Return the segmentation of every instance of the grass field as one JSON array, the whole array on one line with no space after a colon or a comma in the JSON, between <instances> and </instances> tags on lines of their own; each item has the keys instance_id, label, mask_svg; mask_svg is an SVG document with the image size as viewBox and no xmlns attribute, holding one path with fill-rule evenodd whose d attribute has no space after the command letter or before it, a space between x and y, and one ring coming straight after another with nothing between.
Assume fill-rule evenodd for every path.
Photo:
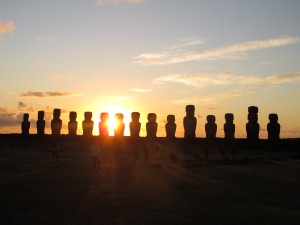
<instances>
[{"instance_id":1,"label":"grass field","mask_svg":"<svg viewBox=\"0 0 300 225\"><path fill-rule=\"evenodd\" d=\"M0 224L37 224L41 225L78 224L233 224L241 225L254 224L300 224L300 161L291 158L291 152L284 150L275 152L238 150L236 160L232 160L230 155L225 159L221 160L217 151L211 151L211 161L205 161L201 149L194 148L186 153L171 145L162 145L162 154L160 159L151 154L148 162L143 159L141 151L139 160L135 166L131 165L133 157L128 146L120 145L115 145L105 154L101 152L101 167L98 171L93 168L91 154L87 143L62 144L58 162L52 162L52 153L44 151L41 143L12 143L8 141L1 141L0 149ZM177 163L170 162L169 153L175 153L179 159ZM195 159L190 152L200 151L200 158Z\"/></svg>"}]
</instances>

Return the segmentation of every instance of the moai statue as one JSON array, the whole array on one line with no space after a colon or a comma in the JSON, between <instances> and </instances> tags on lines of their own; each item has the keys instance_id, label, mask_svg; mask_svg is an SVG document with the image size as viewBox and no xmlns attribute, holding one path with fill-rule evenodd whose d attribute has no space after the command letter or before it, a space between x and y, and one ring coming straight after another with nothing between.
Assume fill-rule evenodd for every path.
<instances>
[{"instance_id":1,"label":"moai statue","mask_svg":"<svg viewBox=\"0 0 300 225\"><path fill-rule=\"evenodd\" d=\"M130 127L130 136L134 138L139 138L139 135L141 127L141 123L139 121L140 117L140 113L138 112L133 112L131 113L132 123L131 121L129 125Z\"/></svg>"},{"instance_id":2,"label":"moai statue","mask_svg":"<svg viewBox=\"0 0 300 225\"><path fill-rule=\"evenodd\" d=\"M146 137L150 139L152 139L156 138L156 136L158 125L156 121L157 117L155 113L149 113L147 117L148 121L146 124L146 129L147 135Z\"/></svg>"},{"instance_id":3,"label":"moai statue","mask_svg":"<svg viewBox=\"0 0 300 225\"><path fill-rule=\"evenodd\" d=\"M165 126L166 134L166 138L170 139L174 139L175 138L175 134L177 126L175 122L175 115L168 115L167 118L167 122Z\"/></svg>"},{"instance_id":4,"label":"moai statue","mask_svg":"<svg viewBox=\"0 0 300 225\"><path fill-rule=\"evenodd\" d=\"M101 113L100 116L101 122L99 122L99 135L105 137L109 136L109 128L110 130L108 121L109 119L109 113L105 112Z\"/></svg>"},{"instance_id":5,"label":"moai statue","mask_svg":"<svg viewBox=\"0 0 300 225\"><path fill-rule=\"evenodd\" d=\"M206 139L209 140L214 140L216 137L217 128L217 124L215 122L215 116L213 115L208 115L207 118L207 123L205 125Z\"/></svg>"},{"instance_id":6,"label":"moai statue","mask_svg":"<svg viewBox=\"0 0 300 225\"><path fill-rule=\"evenodd\" d=\"M123 121L124 115L121 113L116 113L115 116L116 122L117 120L117 125L114 129L114 136L119 137L120 137L124 136L125 124Z\"/></svg>"},{"instance_id":7,"label":"moai statue","mask_svg":"<svg viewBox=\"0 0 300 225\"><path fill-rule=\"evenodd\" d=\"M53 119L51 121L51 125L52 135L60 135L62 126L62 120L60 119L61 111L61 110L56 108L56 109L53 110Z\"/></svg>"},{"instance_id":8,"label":"moai statue","mask_svg":"<svg viewBox=\"0 0 300 225\"><path fill-rule=\"evenodd\" d=\"M86 136L92 136L93 129L94 125L94 122L92 120L92 112L85 112L84 115L84 121L82 123L83 135Z\"/></svg>"},{"instance_id":9,"label":"moai statue","mask_svg":"<svg viewBox=\"0 0 300 225\"><path fill-rule=\"evenodd\" d=\"M269 114L269 121L271 121L267 124L268 138L270 140L279 140L280 136L280 124L278 122L278 115L273 113L271 114Z\"/></svg>"},{"instance_id":10,"label":"moai statue","mask_svg":"<svg viewBox=\"0 0 300 225\"><path fill-rule=\"evenodd\" d=\"M235 124L233 123L234 119L234 115L231 113L226 113L225 116L226 123L224 125L224 130L225 136L223 146L221 149L221 156L224 157L226 149L227 149L231 150L233 157L234 160L235 158L235 148L236 150L234 139L235 141Z\"/></svg>"},{"instance_id":11,"label":"moai statue","mask_svg":"<svg viewBox=\"0 0 300 225\"><path fill-rule=\"evenodd\" d=\"M205 124L205 128L207 144L205 147L205 156L207 160L209 156L209 150L213 148L215 148L216 135L217 129L217 124L215 122L215 116L213 115L208 115L207 118L207 123Z\"/></svg>"},{"instance_id":12,"label":"moai statue","mask_svg":"<svg viewBox=\"0 0 300 225\"><path fill-rule=\"evenodd\" d=\"M235 137L235 124L233 123L234 119L234 115L231 113L226 113L225 116L226 124L225 122L224 127L225 139L228 140L233 140Z\"/></svg>"},{"instance_id":13,"label":"moai statue","mask_svg":"<svg viewBox=\"0 0 300 225\"><path fill-rule=\"evenodd\" d=\"M30 126L29 115L28 113L24 113L23 116L23 120L21 124L21 128L23 136L24 135L28 135L29 133Z\"/></svg>"},{"instance_id":14,"label":"moai statue","mask_svg":"<svg viewBox=\"0 0 300 225\"><path fill-rule=\"evenodd\" d=\"M36 123L37 129L37 134L40 135L44 135L45 133L45 125L46 123L44 119L44 111L38 111L38 119Z\"/></svg>"},{"instance_id":15,"label":"moai statue","mask_svg":"<svg viewBox=\"0 0 300 225\"><path fill-rule=\"evenodd\" d=\"M77 118L77 113L73 111L72 111L69 113L69 117L70 121L68 123L68 131L69 135L75 135L77 134L77 130L78 124L76 120Z\"/></svg>"},{"instance_id":16,"label":"moai statue","mask_svg":"<svg viewBox=\"0 0 300 225\"><path fill-rule=\"evenodd\" d=\"M188 139L192 139L196 137L195 132L196 132L197 118L193 115L195 115L195 106L193 105L187 105L186 108L186 115L183 120L184 128L184 138Z\"/></svg>"},{"instance_id":17,"label":"moai statue","mask_svg":"<svg viewBox=\"0 0 300 225\"><path fill-rule=\"evenodd\" d=\"M258 140L259 138L259 134L260 126L258 123L258 107L254 106L250 106L249 108L248 106L248 121L249 121L246 125L247 139L250 140Z\"/></svg>"}]
</instances>

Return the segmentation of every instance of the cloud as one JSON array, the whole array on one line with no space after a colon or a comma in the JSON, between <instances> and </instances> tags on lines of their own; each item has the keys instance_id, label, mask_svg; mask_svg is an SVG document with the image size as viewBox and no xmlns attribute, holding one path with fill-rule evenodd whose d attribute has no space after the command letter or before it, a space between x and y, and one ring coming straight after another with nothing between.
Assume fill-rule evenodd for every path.
<instances>
[{"instance_id":1,"label":"cloud","mask_svg":"<svg viewBox=\"0 0 300 225\"><path fill-rule=\"evenodd\" d=\"M35 40L40 41L48 42L52 42L56 40L56 37L52 35L42 35L40 34L36 36L35 39Z\"/></svg>"},{"instance_id":2,"label":"cloud","mask_svg":"<svg viewBox=\"0 0 300 225\"><path fill-rule=\"evenodd\" d=\"M18 109L22 111L23 110L27 107L27 104L23 102L19 101L18 104Z\"/></svg>"},{"instance_id":3,"label":"cloud","mask_svg":"<svg viewBox=\"0 0 300 225\"><path fill-rule=\"evenodd\" d=\"M35 108L33 107L29 107L28 104L25 103L21 101L19 101L18 104L18 110L21 111L34 112L35 110Z\"/></svg>"},{"instance_id":4,"label":"cloud","mask_svg":"<svg viewBox=\"0 0 300 225\"><path fill-rule=\"evenodd\" d=\"M152 90L151 89L147 89L135 88L130 88L132 89L127 89L132 92L142 93L151 92Z\"/></svg>"},{"instance_id":5,"label":"cloud","mask_svg":"<svg viewBox=\"0 0 300 225\"><path fill-rule=\"evenodd\" d=\"M300 79L300 72L296 73L295 73L284 75L273 75L266 78L266 82L270 83L271 84L278 84L290 82L299 81Z\"/></svg>"},{"instance_id":6,"label":"cloud","mask_svg":"<svg viewBox=\"0 0 300 225\"><path fill-rule=\"evenodd\" d=\"M181 50L177 50L185 46L184 45L174 49L164 50L157 52L143 53L134 58L136 64L147 65L163 65L170 64L187 62L192 61L215 60L226 59L238 59L240 58L249 52L254 51L270 48L273 48L293 44L299 42L299 37L286 37L282 37L282 38L262 40L257 40L240 43L218 48L199 51L195 50L193 51Z\"/></svg>"},{"instance_id":7,"label":"cloud","mask_svg":"<svg viewBox=\"0 0 300 225\"><path fill-rule=\"evenodd\" d=\"M248 76L239 76L229 72L214 74L205 73L187 74L169 74L159 77L155 78L153 81L154 84L163 85L170 82L174 83L178 83L186 86L190 86L198 88L204 88L210 86L218 86L237 85L241 85L245 86L250 85L270 85L279 84L298 81L300 80L300 72L295 73L278 75L262 76L254 76L256 75Z\"/></svg>"},{"instance_id":8,"label":"cloud","mask_svg":"<svg viewBox=\"0 0 300 225\"><path fill-rule=\"evenodd\" d=\"M15 26L13 22L11 21L6 22L6 23L1 20L0 21L0 37L5 33L10 33L12 34L15 29Z\"/></svg>"},{"instance_id":9,"label":"cloud","mask_svg":"<svg viewBox=\"0 0 300 225\"><path fill-rule=\"evenodd\" d=\"M175 100L170 103L174 104L178 104L183 105L192 104L196 105L197 104L216 104L225 100L226 100L242 96L250 95L262 90L255 88L251 88L253 89L241 90L237 90L210 95L199 97L187 98L183 99Z\"/></svg>"},{"instance_id":10,"label":"cloud","mask_svg":"<svg viewBox=\"0 0 300 225\"><path fill-rule=\"evenodd\" d=\"M37 92L27 91L29 92L25 92L18 94L20 95L14 96L17 97L36 97L40 98L51 97L62 97L77 96L81 94L76 94L68 92Z\"/></svg>"},{"instance_id":11,"label":"cloud","mask_svg":"<svg viewBox=\"0 0 300 225\"><path fill-rule=\"evenodd\" d=\"M5 113L7 114L0 114L0 127L3 127L20 125L23 117L23 114L9 113Z\"/></svg>"},{"instance_id":12,"label":"cloud","mask_svg":"<svg viewBox=\"0 0 300 225\"><path fill-rule=\"evenodd\" d=\"M99 6L108 5L106 4L111 4L115 5L123 3L136 4L141 3L145 0L96 0L96 4Z\"/></svg>"}]
</instances>

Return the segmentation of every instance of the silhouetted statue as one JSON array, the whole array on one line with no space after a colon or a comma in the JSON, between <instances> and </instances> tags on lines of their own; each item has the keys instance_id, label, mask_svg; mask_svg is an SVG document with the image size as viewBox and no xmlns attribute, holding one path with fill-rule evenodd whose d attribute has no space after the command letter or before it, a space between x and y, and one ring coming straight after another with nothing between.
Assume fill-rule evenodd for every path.
<instances>
[{"instance_id":1,"label":"silhouetted statue","mask_svg":"<svg viewBox=\"0 0 300 225\"><path fill-rule=\"evenodd\" d=\"M53 110L53 119L51 121L51 125L52 135L60 135L62 126L62 120L60 119L61 111L61 110L56 108L56 109Z\"/></svg>"},{"instance_id":2,"label":"silhouetted statue","mask_svg":"<svg viewBox=\"0 0 300 225\"><path fill-rule=\"evenodd\" d=\"M259 134L260 126L258 123L258 107L254 106L250 106L249 108L248 106L248 121L250 121L246 124L247 138L249 140L258 140L259 138Z\"/></svg>"},{"instance_id":3,"label":"silhouetted statue","mask_svg":"<svg viewBox=\"0 0 300 225\"><path fill-rule=\"evenodd\" d=\"M73 111L72 111L69 113L69 117L70 121L68 123L68 131L69 135L75 135L77 134L77 130L78 124L76 120L77 118L77 113Z\"/></svg>"},{"instance_id":4,"label":"silhouetted statue","mask_svg":"<svg viewBox=\"0 0 300 225\"><path fill-rule=\"evenodd\" d=\"M170 139L174 139L175 137L176 130L177 126L175 122L175 116L173 115L168 115L167 118L167 122L165 126L166 133L166 137Z\"/></svg>"},{"instance_id":5,"label":"silhouetted statue","mask_svg":"<svg viewBox=\"0 0 300 225\"><path fill-rule=\"evenodd\" d=\"M208 115L207 118L207 123L205 124L205 128L207 144L205 148L205 155L206 159L208 159L209 151L210 149L215 147L217 127L217 124L215 122L215 116L213 115Z\"/></svg>"},{"instance_id":6,"label":"silhouetted statue","mask_svg":"<svg viewBox=\"0 0 300 225\"><path fill-rule=\"evenodd\" d=\"M148 121L146 124L147 138L151 139L156 138L156 136L158 125L156 121L157 117L155 113L149 113L147 117Z\"/></svg>"},{"instance_id":7,"label":"silhouetted statue","mask_svg":"<svg viewBox=\"0 0 300 225\"><path fill-rule=\"evenodd\" d=\"M195 106L193 105L187 105L186 108L186 115L183 120L184 128L184 137L187 139L192 139L196 137L196 133L195 135L196 130L197 120L195 116Z\"/></svg>"},{"instance_id":8,"label":"silhouetted statue","mask_svg":"<svg viewBox=\"0 0 300 225\"><path fill-rule=\"evenodd\" d=\"M109 113L105 112L101 113L100 116L101 121L99 123L99 135L105 137L109 136L109 122L108 124L109 117Z\"/></svg>"},{"instance_id":9,"label":"silhouetted statue","mask_svg":"<svg viewBox=\"0 0 300 225\"><path fill-rule=\"evenodd\" d=\"M24 135L28 135L29 133L30 126L29 115L28 113L24 113L23 116L23 120L21 124L21 128L23 136Z\"/></svg>"},{"instance_id":10,"label":"silhouetted statue","mask_svg":"<svg viewBox=\"0 0 300 225\"><path fill-rule=\"evenodd\" d=\"M206 139L209 140L214 140L216 137L217 128L217 124L215 122L215 116L213 115L208 115L207 118L207 123L205 125Z\"/></svg>"},{"instance_id":11,"label":"silhouetted statue","mask_svg":"<svg viewBox=\"0 0 300 225\"><path fill-rule=\"evenodd\" d=\"M231 113L226 113L225 116L226 124L225 122L224 127L225 139L228 140L233 140L235 137L235 124L233 123L234 117L235 116Z\"/></svg>"},{"instance_id":12,"label":"silhouetted statue","mask_svg":"<svg viewBox=\"0 0 300 225\"><path fill-rule=\"evenodd\" d=\"M45 125L46 123L44 119L44 111L38 111L38 119L36 123L37 127L37 134L40 135L44 135L45 133Z\"/></svg>"},{"instance_id":13,"label":"silhouetted statue","mask_svg":"<svg viewBox=\"0 0 300 225\"><path fill-rule=\"evenodd\" d=\"M93 131L94 123L92 120L92 112L85 112L84 115L84 121L82 123L83 135L86 136L92 136Z\"/></svg>"},{"instance_id":14,"label":"silhouetted statue","mask_svg":"<svg viewBox=\"0 0 300 225\"><path fill-rule=\"evenodd\" d=\"M116 128L115 126L114 131L114 136L119 137L120 137L124 136L125 124L123 121L124 115L121 113L117 113L115 114L115 118L117 122Z\"/></svg>"},{"instance_id":15,"label":"silhouetted statue","mask_svg":"<svg viewBox=\"0 0 300 225\"><path fill-rule=\"evenodd\" d=\"M134 138L138 138L139 136L140 131L141 127L141 123L139 121L140 117L140 113L138 112L132 112L131 114L132 122L130 122L130 136Z\"/></svg>"},{"instance_id":16,"label":"silhouetted statue","mask_svg":"<svg viewBox=\"0 0 300 225\"><path fill-rule=\"evenodd\" d=\"M224 157L225 155L226 149L227 149L231 150L234 160L235 158L235 148L236 150L235 141L235 124L233 123L234 119L234 115L231 113L226 113L225 116L226 123L224 125L224 131L225 135L224 139L223 146L221 149L221 156Z\"/></svg>"},{"instance_id":17,"label":"silhouetted statue","mask_svg":"<svg viewBox=\"0 0 300 225\"><path fill-rule=\"evenodd\" d=\"M278 115L273 113L271 114L269 114L269 121L271 121L267 124L268 138L270 140L279 140L280 136L280 124L278 122Z\"/></svg>"}]
</instances>

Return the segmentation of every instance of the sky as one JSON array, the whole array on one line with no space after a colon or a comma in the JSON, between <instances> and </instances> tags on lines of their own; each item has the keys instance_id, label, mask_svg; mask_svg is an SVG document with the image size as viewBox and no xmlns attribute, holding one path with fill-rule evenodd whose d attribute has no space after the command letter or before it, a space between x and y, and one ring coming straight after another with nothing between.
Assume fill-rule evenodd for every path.
<instances>
[{"instance_id":1,"label":"sky","mask_svg":"<svg viewBox=\"0 0 300 225\"><path fill-rule=\"evenodd\" d=\"M300 138L300 62L300 0L251 0L215 0L209 1L197 0L28 0L0 0L0 133L20 133L23 114L29 112L31 124L30 133L36 134L37 111L45 110L46 133L50 134L50 125L53 109L59 107L62 111L63 128L61 134L67 134L67 126L70 111L77 111L78 134L82 134L82 123L85 111L93 111L94 135L99 135L98 126L101 112L109 112L111 120L117 112L124 113L125 135L129 135L130 112L137 111L141 113L141 137L146 135L145 127L148 113L157 113L158 136L164 137L167 114L175 114L177 127L176 136L183 137L183 119L185 115L185 106L189 104L195 105L197 122L196 137L205 137L204 127L207 115L215 115L218 128L216 137L224 137L224 113L233 113L236 127L236 137L245 139L248 107L253 105L259 108L258 121L261 127L260 138L267 138L268 115L273 112L278 114L282 138Z\"/></svg>"}]
</instances>

